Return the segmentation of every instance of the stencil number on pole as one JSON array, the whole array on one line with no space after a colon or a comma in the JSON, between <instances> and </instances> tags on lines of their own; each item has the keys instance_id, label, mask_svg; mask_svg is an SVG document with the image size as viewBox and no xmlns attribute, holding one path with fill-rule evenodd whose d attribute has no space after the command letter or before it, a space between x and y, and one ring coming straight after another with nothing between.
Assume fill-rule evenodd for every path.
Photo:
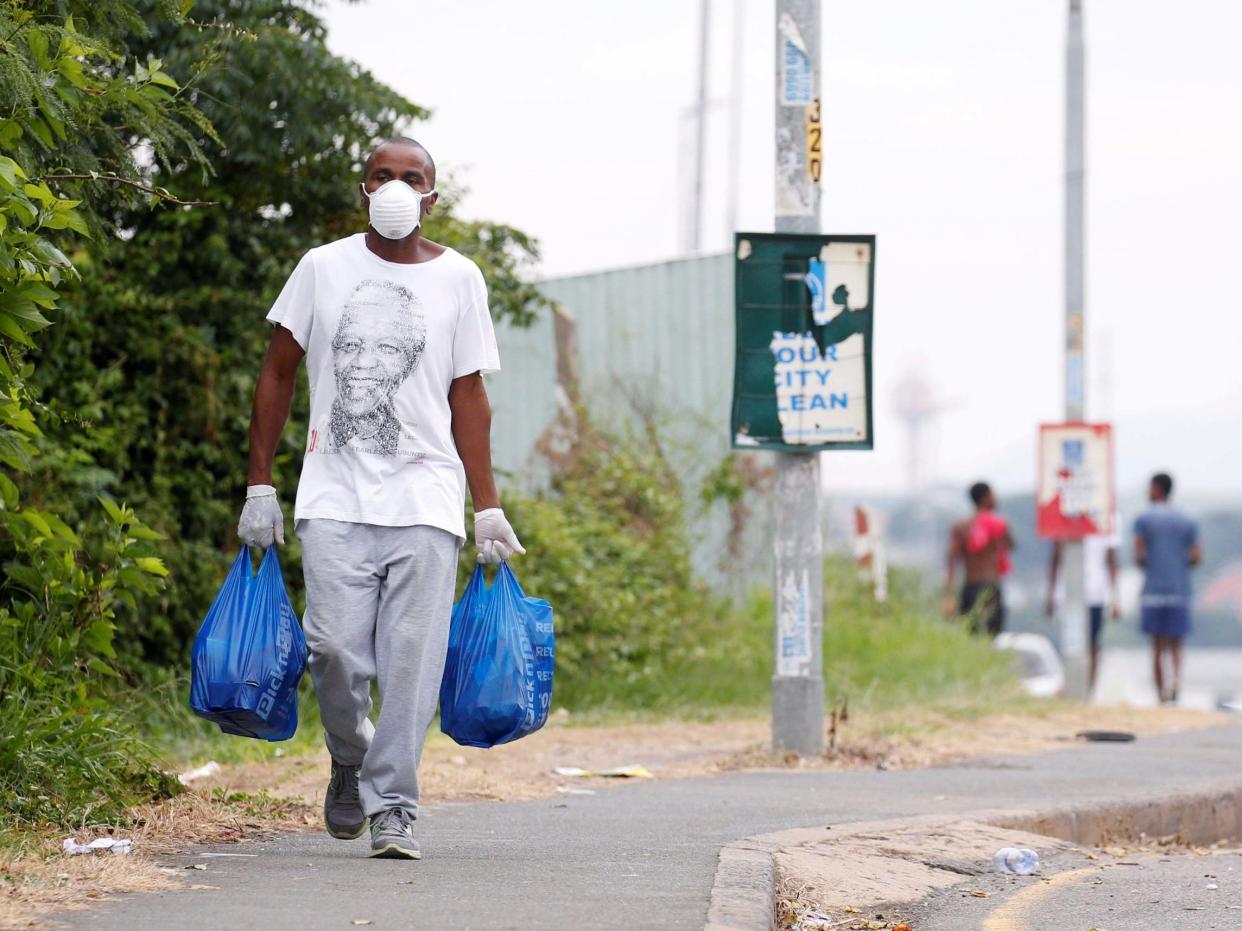
<instances>
[{"instance_id":1,"label":"stencil number on pole","mask_svg":"<svg viewBox=\"0 0 1242 931\"><path fill-rule=\"evenodd\" d=\"M822 129L820 105L820 100L817 96L806 110L806 129L807 169L812 182L818 184L820 180L822 167Z\"/></svg>"}]
</instances>

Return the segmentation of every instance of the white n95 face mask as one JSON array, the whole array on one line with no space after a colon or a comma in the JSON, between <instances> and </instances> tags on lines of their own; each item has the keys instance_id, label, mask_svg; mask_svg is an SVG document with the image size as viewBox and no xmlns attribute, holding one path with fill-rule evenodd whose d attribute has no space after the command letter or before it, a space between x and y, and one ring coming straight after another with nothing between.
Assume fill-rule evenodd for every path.
<instances>
[{"instance_id":1,"label":"white n95 face mask","mask_svg":"<svg viewBox=\"0 0 1242 931\"><path fill-rule=\"evenodd\" d=\"M368 193L363 184L362 189L368 200L370 225L383 237L394 240L402 239L410 235L421 223L421 203L423 198L433 195L434 190L423 194L404 181L395 179L385 183L373 192Z\"/></svg>"}]
</instances>

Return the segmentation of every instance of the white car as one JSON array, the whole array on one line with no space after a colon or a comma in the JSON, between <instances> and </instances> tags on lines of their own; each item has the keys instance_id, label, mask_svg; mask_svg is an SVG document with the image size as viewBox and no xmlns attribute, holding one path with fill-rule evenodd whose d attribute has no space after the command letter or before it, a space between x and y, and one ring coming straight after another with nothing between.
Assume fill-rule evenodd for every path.
<instances>
[{"instance_id":1,"label":"white car","mask_svg":"<svg viewBox=\"0 0 1242 931\"><path fill-rule=\"evenodd\" d=\"M1022 686L1027 693L1036 697L1052 697L1062 693L1065 683L1064 668L1055 647L1047 637L1040 634L1025 632L1004 632L994 637L993 648L1014 653L1017 670Z\"/></svg>"}]
</instances>

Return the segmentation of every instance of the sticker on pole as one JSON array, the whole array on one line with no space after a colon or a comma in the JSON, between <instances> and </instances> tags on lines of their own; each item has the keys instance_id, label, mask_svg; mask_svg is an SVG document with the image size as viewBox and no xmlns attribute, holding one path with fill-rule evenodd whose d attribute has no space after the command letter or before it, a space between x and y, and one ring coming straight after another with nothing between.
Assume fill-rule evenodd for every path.
<instances>
[{"instance_id":1,"label":"sticker on pole","mask_svg":"<svg viewBox=\"0 0 1242 931\"><path fill-rule=\"evenodd\" d=\"M1040 429L1039 474L1037 497L1037 531L1040 536L1056 540L1080 540L1087 536L1112 533L1115 495L1113 474L1114 462L1111 424L1064 423L1042 425Z\"/></svg>"},{"instance_id":2,"label":"sticker on pole","mask_svg":"<svg viewBox=\"0 0 1242 931\"><path fill-rule=\"evenodd\" d=\"M786 106L806 106L811 104L814 96L812 59L796 22L788 12L780 14L777 27L781 37L781 105Z\"/></svg>"},{"instance_id":3,"label":"sticker on pole","mask_svg":"<svg viewBox=\"0 0 1242 931\"><path fill-rule=\"evenodd\" d=\"M736 344L732 428L734 447L813 451L829 449L871 449L873 444L871 398L872 369L871 358L875 237L738 233L736 246L735 311Z\"/></svg>"},{"instance_id":4,"label":"sticker on pole","mask_svg":"<svg viewBox=\"0 0 1242 931\"><path fill-rule=\"evenodd\" d=\"M808 574L804 569L800 578L793 571L786 574L781 578L776 619L778 648L776 660L776 674L782 677L811 676L812 650L810 608L810 583Z\"/></svg>"}]
</instances>

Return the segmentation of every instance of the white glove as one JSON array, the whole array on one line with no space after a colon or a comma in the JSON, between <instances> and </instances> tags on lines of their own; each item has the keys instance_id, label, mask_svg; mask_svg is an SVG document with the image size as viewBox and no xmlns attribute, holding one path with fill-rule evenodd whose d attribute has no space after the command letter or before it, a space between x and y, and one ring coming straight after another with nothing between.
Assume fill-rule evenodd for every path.
<instances>
[{"instance_id":1,"label":"white glove","mask_svg":"<svg viewBox=\"0 0 1242 931\"><path fill-rule=\"evenodd\" d=\"M505 560L514 554L525 554L525 550L521 545L511 525L500 508L490 508L475 513L475 541L478 563L495 564Z\"/></svg>"},{"instance_id":2,"label":"white glove","mask_svg":"<svg viewBox=\"0 0 1242 931\"><path fill-rule=\"evenodd\" d=\"M246 544L266 549L275 542L281 545L285 544L284 531L284 519L274 487L269 485L252 485L247 488L246 501L238 525L238 536Z\"/></svg>"}]
</instances>

